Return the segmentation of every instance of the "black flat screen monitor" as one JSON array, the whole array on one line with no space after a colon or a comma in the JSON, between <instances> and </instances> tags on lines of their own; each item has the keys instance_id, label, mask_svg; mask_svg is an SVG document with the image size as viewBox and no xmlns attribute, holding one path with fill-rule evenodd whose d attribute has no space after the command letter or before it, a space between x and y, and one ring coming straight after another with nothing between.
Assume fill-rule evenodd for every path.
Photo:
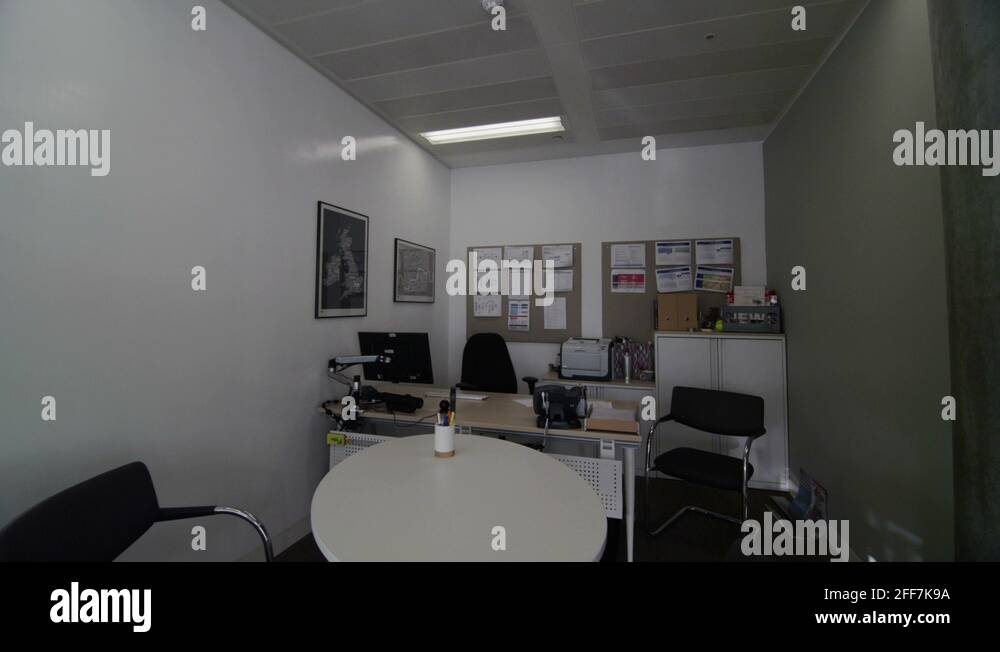
<instances>
[{"instance_id":1,"label":"black flat screen monitor","mask_svg":"<svg viewBox=\"0 0 1000 652\"><path fill-rule=\"evenodd\" d=\"M384 355L390 358L389 363L367 363L363 365L365 378L370 381L377 380L395 382L433 384L433 376L428 333L418 333L358 332L361 355Z\"/></svg>"}]
</instances>

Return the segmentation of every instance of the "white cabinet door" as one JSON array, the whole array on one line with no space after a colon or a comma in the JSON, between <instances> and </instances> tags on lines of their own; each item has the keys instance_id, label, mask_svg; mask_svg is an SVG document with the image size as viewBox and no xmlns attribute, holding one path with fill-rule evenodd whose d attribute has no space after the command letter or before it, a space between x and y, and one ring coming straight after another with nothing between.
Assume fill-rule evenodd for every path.
<instances>
[{"instance_id":1,"label":"white cabinet door","mask_svg":"<svg viewBox=\"0 0 1000 652\"><path fill-rule=\"evenodd\" d=\"M661 336L656 337L656 365L657 411L660 416L670 413L672 389L676 386L686 386L710 389L715 387L715 366L717 346L714 338L699 336ZM681 446L714 452L719 452L719 437L668 421L658 428L653 454L654 460L657 453Z\"/></svg>"},{"instance_id":2,"label":"white cabinet door","mask_svg":"<svg viewBox=\"0 0 1000 652\"><path fill-rule=\"evenodd\" d=\"M765 426L767 433L754 442L751 449L751 461L755 470L750 486L772 489L784 489L787 485L787 452L785 372L784 345L782 341L773 339L733 338L720 338L719 343L719 389L760 396L765 402ZM736 457L742 457L744 439L732 437L720 438L725 453Z\"/></svg>"}]
</instances>

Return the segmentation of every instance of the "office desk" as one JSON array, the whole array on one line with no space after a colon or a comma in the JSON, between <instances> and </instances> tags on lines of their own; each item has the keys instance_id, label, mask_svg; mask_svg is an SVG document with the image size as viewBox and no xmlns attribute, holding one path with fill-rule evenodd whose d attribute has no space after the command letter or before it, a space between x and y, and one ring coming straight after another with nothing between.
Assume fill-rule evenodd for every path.
<instances>
[{"instance_id":1,"label":"office desk","mask_svg":"<svg viewBox=\"0 0 1000 652\"><path fill-rule=\"evenodd\" d=\"M468 392L488 395L486 400L459 400L456 412L456 425L458 432L470 434L475 433L529 436L539 438L545 437L543 429L537 427L533 408L517 403L514 399L530 399L530 395L522 395L482 392ZM623 454L623 477L622 484L628 561L633 561L634 540L635 484L635 452L643 440L639 434L587 431L582 429L568 430L549 429L547 438L600 444L602 454L613 454L614 448L621 447ZM359 414L360 422L410 424L418 421L432 429L441 398L425 396L429 392L447 392L448 389L416 384L375 384L379 389L398 394L410 394L424 399L424 407L411 414L390 414L379 409L368 409ZM637 403L625 401L612 401L615 408L636 409Z\"/></svg>"},{"instance_id":2,"label":"office desk","mask_svg":"<svg viewBox=\"0 0 1000 652\"><path fill-rule=\"evenodd\" d=\"M622 401L641 403L649 397L657 397L656 383L652 381L644 381L636 378L627 383L623 379L611 380L567 379L559 378L558 373L554 371L549 371L539 380L538 385L549 384L556 384L566 386L579 386L585 389L589 400L609 400L613 402ZM649 420L640 419L640 433L643 438L639 448L644 450L645 444L645 438L656 418ZM645 468L639 468L638 475L645 476Z\"/></svg>"},{"instance_id":3,"label":"office desk","mask_svg":"<svg viewBox=\"0 0 1000 652\"><path fill-rule=\"evenodd\" d=\"M557 372L550 370L539 380L538 384L555 383L570 386L578 385L596 388L600 390L604 389L613 390L626 390L630 392L636 392L639 396L648 395L655 395L656 385L654 381L646 381L636 378L626 383L623 379L609 380L579 379L566 379L560 378ZM600 397L598 393L590 398Z\"/></svg>"},{"instance_id":4,"label":"office desk","mask_svg":"<svg viewBox=\"0 0 1000 652\"><path fill-rule=\"evenodd\" d=\"M318 546L329 561L598 561L604 551L607 529L604 506L589 484L574 471L550 456L514 443L477 435L455 435L455 457L443 459L434 456L434 435L418 435L386 441L354 455L335 466L317 487L311 506L311 525ZM500 531L503 527L504 549L498 549Z\"/></svg>"}]
</instances>

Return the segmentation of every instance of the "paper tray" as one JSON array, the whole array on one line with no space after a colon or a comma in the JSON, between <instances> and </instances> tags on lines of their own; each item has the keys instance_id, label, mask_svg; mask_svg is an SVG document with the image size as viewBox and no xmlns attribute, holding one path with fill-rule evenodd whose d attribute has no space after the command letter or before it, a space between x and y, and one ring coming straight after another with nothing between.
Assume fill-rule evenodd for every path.
<instances>
[{"instance_id":1,"label":"paper tray","mask_svg":"<svg viewBox=\"0 0 1000 652\"><path fill-rule=\"evenodd\" d=\"M585 430L589 431L595 431L618 432L632 434L638 434L639 430L639 425L637 421L633 420L610 419L596 418L587 418Z\"/></svg>"}]
</instances>

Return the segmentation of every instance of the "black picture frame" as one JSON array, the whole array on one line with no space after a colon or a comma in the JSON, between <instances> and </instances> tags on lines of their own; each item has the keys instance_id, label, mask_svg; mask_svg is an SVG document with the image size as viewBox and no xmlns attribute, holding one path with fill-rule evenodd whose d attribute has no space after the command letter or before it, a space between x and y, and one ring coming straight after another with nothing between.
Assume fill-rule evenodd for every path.
<instances>
[{"instance_id":1,"label":"black picture frame","mask_svg":"<svg viewBox=\"0 0 1000 652\"><path fill-rule=\"evenodd\" d=\"M319 200L317 210L317 240L316 255L315 318L363 317L367 315L369 255L369 216Z\"/></svg>"},{"instance_id":2,"label":"black picture frame","mask_svg":"<svg viewBox=\"0 0 1000 652\"><path fill-rule=\"evenodd\" d=\"M394 239L393 300L398 303L434 303L436 299L435 277L436 263L436 249L398 238ZM416 264L417 270L412 262L401 264L401 258L405 257L408 252L415 254L429 254L429 259Z\"/></svg>"}]
</instances>

